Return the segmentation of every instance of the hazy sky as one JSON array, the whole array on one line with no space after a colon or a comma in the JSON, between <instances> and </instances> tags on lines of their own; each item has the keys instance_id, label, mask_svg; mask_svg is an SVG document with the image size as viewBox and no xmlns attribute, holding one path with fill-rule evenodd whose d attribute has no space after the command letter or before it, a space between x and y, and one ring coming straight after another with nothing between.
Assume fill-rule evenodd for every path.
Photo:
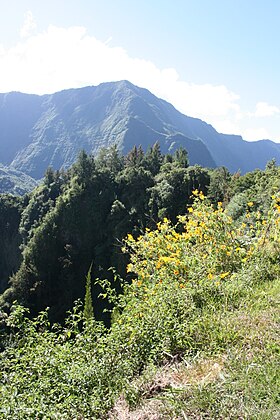
<instances>
[{"instance_id":1,"label":"hazy sky","mask_svg":"<svg viewBox=\"0 0 280 420\"><path fill-rule=\"evenodd\" d=\"M280 142L280 0L97 0L0 0L0 92L18 91L43 94L69 88L93 85L108 81L126 79L137 85L148 89L158 96L167 100L182 112L190 116L201 118L211 124L219 131L225 133L241 134L247 140L268 138Z\"/></svg>"}]
</instances>

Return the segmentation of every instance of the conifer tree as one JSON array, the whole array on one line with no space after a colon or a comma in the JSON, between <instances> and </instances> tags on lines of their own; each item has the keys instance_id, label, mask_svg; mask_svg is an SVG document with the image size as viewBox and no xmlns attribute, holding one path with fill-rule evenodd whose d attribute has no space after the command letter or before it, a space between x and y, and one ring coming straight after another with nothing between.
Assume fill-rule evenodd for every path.
<instances>
[{"instance_id":1,"label":"conifer tree","mask_svg":"<svg viewBox=\"0 0 280 420\"><path fill-rule=\"evenodd\" d=\"M84 306L84 318L88 321L92 320L94 318L94 314L92 301L91 286L91 281L92 263L91 265L86 276L86 288Z\"/></svg>"},{"instance_id":2,"label":"conifer tree","mask_svg":"<svg viewBox=\"0 0 280 420\"><path fill-rule=\"evenodd\" d=\"M187 150L181 147L175 151L174 156L174 162L180 167L185 168L189 167L189 161L188 154Z\"/></svg>"}]
</instances>

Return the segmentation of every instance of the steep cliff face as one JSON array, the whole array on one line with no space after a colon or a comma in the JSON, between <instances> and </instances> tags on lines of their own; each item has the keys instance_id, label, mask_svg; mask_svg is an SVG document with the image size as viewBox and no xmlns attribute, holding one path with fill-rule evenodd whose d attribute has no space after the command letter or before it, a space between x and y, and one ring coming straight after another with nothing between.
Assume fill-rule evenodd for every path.
<instances>
[{"instance_id":1,"label":"steep cliff face","mask_svg":"<svg viewBox=\"0 0 280 420\"><path fill-rule=\"evenodd\" d=\"M11 163L19 151L27 147L32 140L30 136L33 128L42 112L41 105L42 101L42 97L35 95L28 95L16 92L12 92L5 94L0 94L0 163L7 165Z\"/></svg>"},{"instance_id":2,"label":"steep cliff face","mask_svg":"<svg viewBox=\"0 0 280 420\"><path fill-rule=\"evenodd\" d=\"M269 141L247 142L240 137L220 134L210 125L200 120L183 115L170 104L158 98L147 90L137 87L127 81L102 83L100 86L66 90L50 95L37 96L18 93L0 94L0 163L28 174L37 179L41 178L49 165L56 169L69 167L75 160L79 151L83 149L87 152L97 153L101 148L116 144L121 151L125 153L135 145L141 145L145 149L158 141L163 152L172 152L182 145L188 150L191 164L198 163L206 167L226 166L232 171L240 170L246 172L256 167L263 168L268 160L275 158L280 164L280 145Z\"/></svg>"},{"instance_id":3,"label":"steep cliff face","mask_svg":"<svg viewBox=\"0 0 280 420\"><path fill-rule=\"evenodd\" d=\"M11 168L6 167L0 164L0 194L5 193L16 195L23 195L35 188L37 184L35 180L28 175L24 173Z\"/></svg>"}]
</instances>

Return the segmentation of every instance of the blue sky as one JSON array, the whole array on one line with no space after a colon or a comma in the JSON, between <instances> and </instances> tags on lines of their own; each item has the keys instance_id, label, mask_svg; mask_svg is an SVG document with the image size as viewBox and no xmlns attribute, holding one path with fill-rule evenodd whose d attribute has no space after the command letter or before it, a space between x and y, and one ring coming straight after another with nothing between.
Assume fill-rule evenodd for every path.
<instances>
[{"instance_id":1,"label":"blue sky","mask_svg":"<svg viewBox=\"0 0 280 420\"><path fill-rule=\"evenodd\" d=\"M0 0L0 92L17 91L44 94L67 88L98 84L107 81L125 79L150 90L155 94L167 100L183 113L200 118L212 124L219 132L241 134L247 141L268 138L280 142L280 56L279 52L280 30L280 1L275 0L145 0L139 2L124 0L40 0Z\"/></svg>"}]
</instances>

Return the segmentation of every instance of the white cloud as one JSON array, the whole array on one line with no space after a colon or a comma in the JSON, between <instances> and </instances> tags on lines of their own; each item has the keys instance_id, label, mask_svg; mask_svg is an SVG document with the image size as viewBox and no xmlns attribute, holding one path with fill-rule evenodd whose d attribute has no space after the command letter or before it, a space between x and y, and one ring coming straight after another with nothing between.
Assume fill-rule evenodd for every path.
<instances>
[{"instance_id":1,"label":"white cloud","mask_svg":"<svg viewBox=\"0 0 280 420\"><path fill-rule=\"evenodd\" d=\"M46 32L31 36L0 55L0 91L17 90L42 94L68 88L96 84L107 81L126 79L142 87L146 87L156 94L170 101L183 112L202 118L213 116L224 116L229 112L238 110L238 95L231 92L224 86L214 86L209 84L197 85L180 80L177 72L174 68L159 69L150 61L129 57L123 48L110 46L111 39L103 43L95 38L86 34L86 29L82 27L58 28L50 25ZM26 35L32 26L33 19L32 14L28 14L27 19L22 31Z\"/></svg>"},{"instance_id":2,"label":"white cloud","mask_svg":"<svg viewBox=\"0 0 280 420\"><path fill-rule=\"evenodd\" d=\"M235 120L225 119L218 119L215 121L214 119L213 124L213 125L215 128L219 133L230 134L240 135L241 131L241 130L236 121Z\"/></svg>"},{"instance_id":3,"label":"white cloud","mask_svg":"<svg viewBox=\"0 0 280 420\"><path fill-rule=\"evenodd\" d=\"M262 127L260 128L251 128L245 129L243 135L245 140L249 141L253 141L263 139L267 139L271 138L269 135L268 130Z\"/></svg>"},{"instance_id":4,"label":"white cloud","mask_svg":"<svg viewBox=\"0 0 280 420\"><path fill-rule=\"evenodd\" d=\"M263 102L258 102L256 105L256 110L254 114L255 117L268 117L273 116L280 113L280 109L278 107L267 104L269 103Z\"/></svg>"},{"instance_id":5,"label":"white cloud","mask_svg":"<svg viewBox=\"0 0 280 420\"><path fill-rule=\"evenodd\" d=\"M21 38L25 38L31 35L33 32L37 27L36 21L35 20L31 11L27 11L25 14L24 19L24 23L20 30L20 34Z\"/></svg>"},{"instance_id":6,"label":"white cloud","mask_svg":"<svg viewBox=\"0 0 280 420\"><path fill-rule=\"evenodd\" d=\"M178 109L185 114L202 119L210 123L221 132L233 133L238 134L239 120L249 118L239 105L240 97L223 85L195 84L181 80L177 71L173 68L158 69L153 62L142 59L130 57L123 48L112 46L113 42L111 37L105 42L101 42L94 37L88 35L85 28L81 27L60 28L50 25L45 32L32 35L31 31L35 29L35 23L32 13L28 12L21 33L24 38L14 47L7 49L0 46L0 92L6 92L14 90L30 93L44 94L66 89L98 84L102 82L126 79L139 86L147 88L156 95L169 101ZM259 102L256 109L256 114L274 113L279 112L278 108Z\"/></svg>"}]
</instances>

